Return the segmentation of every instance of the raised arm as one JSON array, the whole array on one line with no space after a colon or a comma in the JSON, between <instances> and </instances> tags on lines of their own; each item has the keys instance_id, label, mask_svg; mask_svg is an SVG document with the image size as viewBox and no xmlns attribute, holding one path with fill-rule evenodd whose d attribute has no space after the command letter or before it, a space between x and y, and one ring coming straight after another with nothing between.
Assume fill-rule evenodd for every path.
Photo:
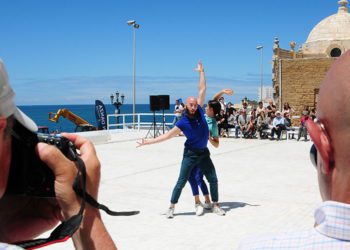
<instances>
[{"instance_id":1,"label":"raised arm","mask_svg":"<svg viewBox=\"0 0 350 250\"><path fill-rule=\"evenodd\" d=\"M221 91L217 93L213 96L213 100L219 100L221 96L225 95L223 94L229 95L233 95L233 93L234 93L232 89L222 89Z\"/></svg>"},{"instance_id":2,"label":"raised arm","mask_svg":"<svg viewBox=\"0 0 350 250\"><path fill-rule=\"evenodd\" d=\"M159 143L166 140L170 139L175 136L179 134L181 131L178 127L174 126L170 131L155 138L148 139L142 138L140 142L139 140L137 143L138 144L137 147L140 147L146 145L152 144Z\"/></svg>"},{"instance_id":3,"label":"raised arm","mask_svg":"<svg viewBox=\"0 0 350 250\"><path fill-rule=\"evenodd\" d=\"M206 90L206 82L204 70L203 66L201 61L199 61L196 69L195 70L200 73L199 88L199 93L197 101L202 108L205 100Z\"/></svg>"}]
</instances>

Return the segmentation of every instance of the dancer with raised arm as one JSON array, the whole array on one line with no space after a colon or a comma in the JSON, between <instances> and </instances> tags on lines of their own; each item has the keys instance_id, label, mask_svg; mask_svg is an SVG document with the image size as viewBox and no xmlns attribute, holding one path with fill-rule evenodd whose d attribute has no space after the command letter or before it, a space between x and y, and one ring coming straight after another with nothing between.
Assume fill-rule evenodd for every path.
<instances>
[{"instance_id":1,"label":"dancer with raised arm","mask_svg":"<svg viewBox=\"0 0 350 250\"><path fill-rule=\"evenodd\" d=\"M186 138L183 158L178 179L176 184L173 190L169 208L166 213L167 218L174 218L174 213L175 205L178 201L182 190L186 183L190 175L192 170L195 166L199 166L209 183L210 187L210 192L212 197L213 205L212 211L219 215L225 215L225 211L221 209L218 203L218 183L215 168L211 160L209 151L207 145L209 138L209 131L202 107L205 101L206 89L206 83L204 69L202 64L200 61L195 71L199 72L200 77L199 84L199 91L198 98L191 96L186 99L186 110L181 120L177 122L173 128L167 133L155 138L138 141L138 147L146 145L158 143L169 139L177 135L182 131Z\"/></svg>"},{"instance_id":2,"label":"dancer with raised arm","mask_svg":"<svg viewBox=\"0 0 350 250\"><path fill-rule=\"evenodd\" d=\"M192 191L195 201L195 209L197 217L204 214L204 209L211 210L212 206L210 199L209 192L206 184L203 178L203 174L199 166L194 167L188 180L191 186ZM215 148L219 148L219 133L216 118L219 114L221 109L221 105L219 100L224 94L231 95L233 94L233 90L229 89L223 89L218 93L214 95L213 99L208 102L205 109L205 114L206 112L205 118L207 122L209 130L209 141ZM204 204L200 202L199 193L199 187L200 187L205 200Z\"/></svg>"}]
</instances>

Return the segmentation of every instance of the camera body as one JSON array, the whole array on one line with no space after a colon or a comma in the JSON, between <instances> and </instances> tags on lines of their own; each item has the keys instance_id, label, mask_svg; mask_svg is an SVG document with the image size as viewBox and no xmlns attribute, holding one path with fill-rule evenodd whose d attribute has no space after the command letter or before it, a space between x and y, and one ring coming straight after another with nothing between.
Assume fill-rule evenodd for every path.
<instances>
[{"instance_id":1,"label":"camera body","mask_svg":"<svg viewBox=\"0 0 350 250\"><path fill-rule=\"evenodd\" d=\"M66 138L61 136L44 134L37 134L28 130L22 125L19 122L15 121L12 136L12 153L10 170L7 187L5 195L19 195L41 197L55 197L54 185L55 177L52 171L36 154L35 147L37 143L42 142L53 145L59 149L67 158L73 160L76 153L76 150L73 143Z\"/></svg>"}]
</instances>

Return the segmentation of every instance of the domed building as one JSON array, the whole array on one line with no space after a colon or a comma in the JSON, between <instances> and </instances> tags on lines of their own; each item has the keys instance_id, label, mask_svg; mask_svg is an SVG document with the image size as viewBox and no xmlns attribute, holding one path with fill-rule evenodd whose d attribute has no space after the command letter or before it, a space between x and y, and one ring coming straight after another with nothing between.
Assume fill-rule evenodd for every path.
<instances>
[{"instance_id":1,"label":"domed building","mask_svg":"<svg viewBox=\"0 0 350 250\"><path fill-rule=\"evenodd\" d=\"M330 57L338 57L343 53L350 48L350 15L347 6L348 0L342 0L338 2L341 6L336 14L330 16L324 19L314 27L310 33L306 42L303 46L302 50L305 55L320 55L320 56L324 55Z\"/></svg>"},{"instance_id":2,"label":"domed building","mask_svg":"<svg viewBox=\"0 0 350 250\"><path fill-rule=\"evenodd\" d=\"M278 38L275 38L273 50L273 67L272 78L275 102L280 109L283 107L283 103L287 102L294 108L296 116L300 115L305 105L311 108L315 108L317 104L317 98L320 84L324 78L326 73L336 58L350 49L350 14L347 6L349 1L345 0L337 1L340 5L337 13L325 18L312 29L305 43L300 47L298 51L295 51L296 43L291 41L289 50L280 48Z\"/></svg>"}]
</instances>

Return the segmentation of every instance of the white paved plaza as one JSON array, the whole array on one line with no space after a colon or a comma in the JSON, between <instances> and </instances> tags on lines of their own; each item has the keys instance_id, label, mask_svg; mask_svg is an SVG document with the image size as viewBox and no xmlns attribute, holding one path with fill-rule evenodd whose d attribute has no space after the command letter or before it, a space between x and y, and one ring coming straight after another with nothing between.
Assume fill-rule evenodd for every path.
<instances>
[{"instance_id":1,"label":"white paved plaza","mask_svg":"<svg viewBox=\"0 0 350 250\"><path fill-rule=\"evenodd\" d=\"M220 147L216 149L210 146L211 155L216 168L219 181L219 193L221 205L227 213L222 217L208 212L198 218L194 212L194 202L189 184L185 186L175 211L175 218L166 220L164 213L168 207L172 190L176 182L182 157L184 137L177 137L159 144L136 148L136 140L144 136L146 131L136 132L114 133L108 143L95 145L102 165L102 176L99 201L116 210L140 210L140 214L129 217L112 217L101 212L108 228L119 249L180 249L236 249L241 239L252 235L309 228L313 226L313 210L320 200L317 184L316 172L310 162L309 153L311 142L257 140L226 138L220 139ZM46 249L74 249L71 241L50 246Z\"/></svg>"}]
</instances>

